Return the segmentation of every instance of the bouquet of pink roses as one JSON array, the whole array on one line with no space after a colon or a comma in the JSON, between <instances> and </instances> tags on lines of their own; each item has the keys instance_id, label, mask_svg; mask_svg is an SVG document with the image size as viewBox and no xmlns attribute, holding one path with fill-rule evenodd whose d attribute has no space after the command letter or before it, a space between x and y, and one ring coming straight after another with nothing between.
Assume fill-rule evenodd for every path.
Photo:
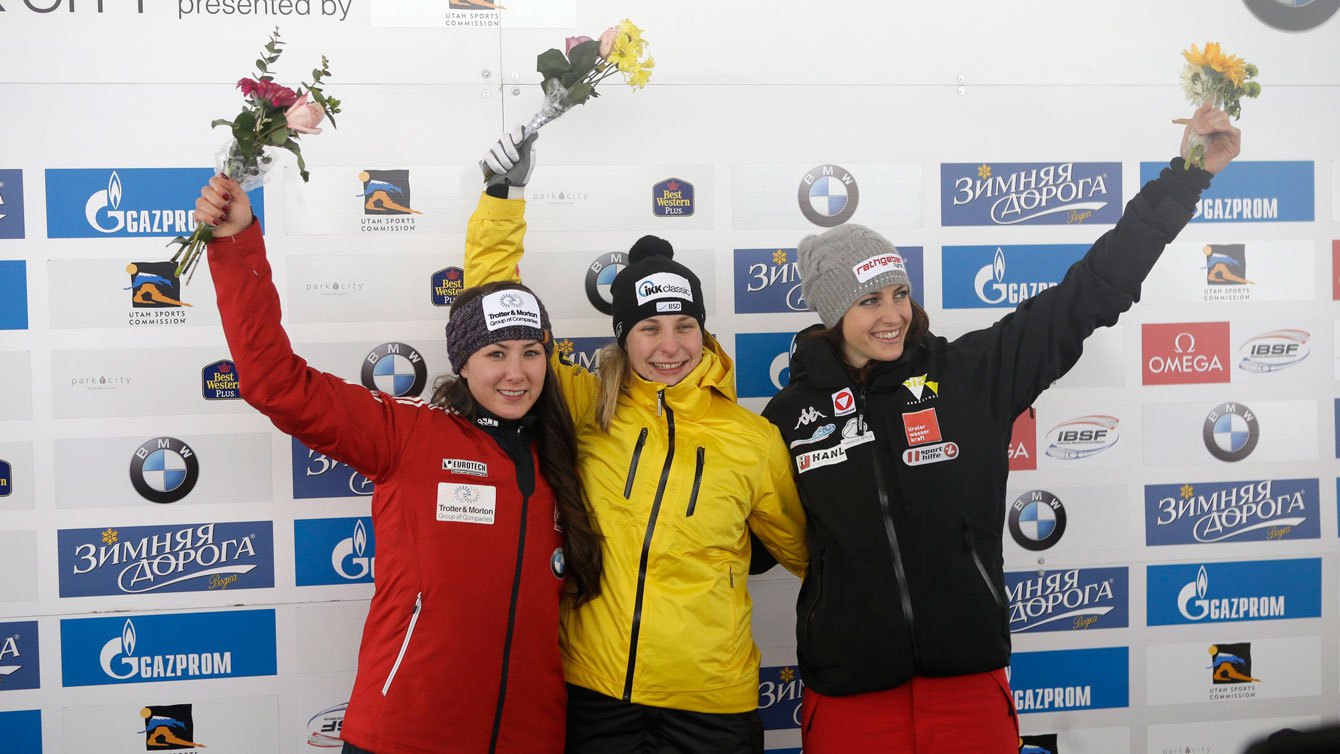
<instances>
[{"instance_id":1,"label":"bouquet of pink roses","mask_svg":"<svg viewBox=\"0 0 1340 754\"><path fill-rule=\"evenodd\" d=\"M283 43L276 28L256 64L258 74L253 78L244 78L236 82L245 102L242 112L232 120L216 119L211 127L228 126L233 139L216 154L216 168L249 191L265 183L275 162L271 152L279 147L295 154L301 178L306 182L309 177L298 140L304 134L313 135L321 133L319 125L326 117L335 125L334 115L340 112L340 100L325 95L320 83L330 75L327 59L323 56L320 67L312 70L312 82L301 84L296 91L274 81L268 69L281 57ZM180 247L170 260L178 263L177 275L191 274L207 244L212 238L212 227L200 223L190 237L177 237L168 243Z\"/></svg>"}]
</instances>

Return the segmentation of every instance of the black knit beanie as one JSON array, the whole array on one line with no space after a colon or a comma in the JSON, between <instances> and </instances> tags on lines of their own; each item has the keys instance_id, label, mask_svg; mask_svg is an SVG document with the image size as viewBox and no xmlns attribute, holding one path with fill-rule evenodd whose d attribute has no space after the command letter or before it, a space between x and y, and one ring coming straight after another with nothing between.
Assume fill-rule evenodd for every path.
<instances>
[{"instance_id":1,"label":"black knit beanie","mask_svg":"<svg viewBox=\"0 0 1340 754\"><path fill-rule=\"evenodd\" d=\"M648 234L639 239L629 251L627 266L619 272L611 286L613 332L620 346L624 346L628 332L641 320L658 315L686 315L695 318L702 328L705 320L705 307L700 279L685 266L673 260L673 249L669 241Z\"/></svg>"}]
</instances>

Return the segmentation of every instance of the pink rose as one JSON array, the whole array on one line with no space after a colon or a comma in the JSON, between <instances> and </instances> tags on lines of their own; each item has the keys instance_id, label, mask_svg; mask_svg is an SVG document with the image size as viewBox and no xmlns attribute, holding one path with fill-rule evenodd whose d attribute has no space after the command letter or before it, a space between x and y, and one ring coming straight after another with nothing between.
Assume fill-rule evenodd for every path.
<instances>
[{"instance_id":1,"label":"pink rose","mask_svg":"<svg viewBox=\"0 0 1340 754\"><path fill-rule=\"evenodd\" d=\"M599 41L599 56L602 60L607 59L613 49L618 33L616 27L608 27L601 35Z\"/></svg>"},{"instance_id":2,"label":"pink rose","mask_svg":"<svg viewBox=\"0 0 1340 754\"><path fill-rule=\"evenodd\" d=\"M308 102L308 95L305 91L285 112L285 116L288 128L301 134L319 134L322 130L316 126L324 119L325 111L319 104Z\"/></svg>"},{"instance_id":3,"label":"pink rose","mask_svg":"<svg viewBox=\"0 0 1340 754\"><path fill-rule=\"evenodd\" d=\"M566 43L565 54L570 55L573 48L578 45L587 42L594 41L589 36L574 36L572 37L566 37Z\"/></svg>"}]
</instances>

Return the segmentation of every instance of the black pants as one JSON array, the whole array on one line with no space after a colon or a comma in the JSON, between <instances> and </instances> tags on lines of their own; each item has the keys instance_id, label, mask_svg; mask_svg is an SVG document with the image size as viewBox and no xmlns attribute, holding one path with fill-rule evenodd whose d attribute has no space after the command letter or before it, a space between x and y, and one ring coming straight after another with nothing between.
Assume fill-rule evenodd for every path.
<instances>
[{"instance_id":1,"label":"black pants","mask_svg":"<svg viewBox=\"0 0 1340 754\"><path fill-rule=\"evenodd\" d=\"M566 754L763 754L764 740L762 722L756 710L744 713L715 714L654 707L624 702L587 689L568 684Z\"/></svg>"}]
</instances>

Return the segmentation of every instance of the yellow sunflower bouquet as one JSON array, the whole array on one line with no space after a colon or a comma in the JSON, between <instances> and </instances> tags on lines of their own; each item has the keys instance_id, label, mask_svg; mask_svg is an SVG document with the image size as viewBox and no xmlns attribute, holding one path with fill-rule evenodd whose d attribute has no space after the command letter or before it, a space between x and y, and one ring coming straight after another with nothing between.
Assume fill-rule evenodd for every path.
<instances>
[{"instance_id":1,"label":"yellow sunflower bouquet","mask_svg":"<svg viewBox=\"0 0 1340 754\"><path fill-rule=\"evenodd\" d=\"M1257 67L1238 56L1224 53L1218 42L1207 42L1203 51L1193 44L1181 53L1187 62L1181 73L1182 88L1189 102L1198 107L1206 103L1223 110L1235 120L1240 117L1242 97L1255 98L1261 93L1261 85L1253 80L1259 73ZM1198 134L1193 137L1189 165L1204 167L1205 146Z\"/></svg>"}]
</instances>

